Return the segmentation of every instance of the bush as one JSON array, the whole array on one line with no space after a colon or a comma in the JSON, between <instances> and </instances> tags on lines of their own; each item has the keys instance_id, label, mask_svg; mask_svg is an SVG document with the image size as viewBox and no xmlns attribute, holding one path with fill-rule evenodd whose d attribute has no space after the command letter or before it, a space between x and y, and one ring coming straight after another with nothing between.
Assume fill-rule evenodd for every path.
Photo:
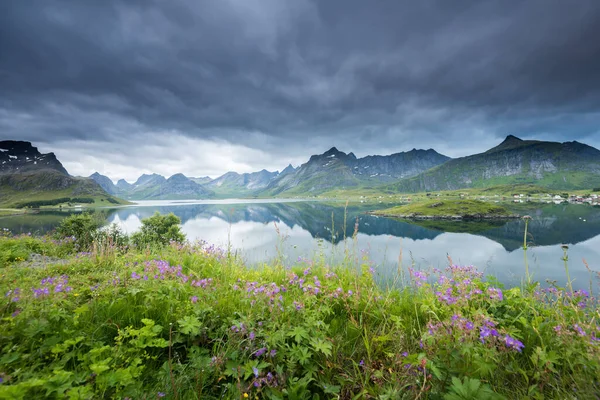
<instances>
[{"instance_id":1,"label":"bush","mask_svg":"<svg viewBox=\"0 0 600 400\"><path fill-rule=\"evenodd\" d=\"M98 214L84 213L82 214L74 214L64 219L56 230L56 236L61 239L69 237L73 237L80 250L86 250L90 248L93 242L97 229L101 227L103 223L103 218Z\"/></svg>"},{"instance_id":2,"label":"bush","mask_svg":"<svg viewBox=\"0 0 600 400\"><path fill-rule=\"evenodd\" d=\"M185 235L181 231L179 225L182 221L172 213L163 216L157 211L153 216L142 220L142 228L131 236L132 242L139 247L144 247L154 245L163 246L168 244L172 241L183 243L186 239Z\"/></svg>"},{"instance_id":3,"label":"bush","mask_svg":"<svg viewBox=\"0 0 600 400\"><path fill-rule=\"evenodd\" d=\"M122 230L117 224L114 223L105 229L101 229L96 231L93 235L93 240L99 247L104 248L112 246L115 246L119 248L123 248L127 246L129 241L129 237Z\"/></svg>"}]
</instances>

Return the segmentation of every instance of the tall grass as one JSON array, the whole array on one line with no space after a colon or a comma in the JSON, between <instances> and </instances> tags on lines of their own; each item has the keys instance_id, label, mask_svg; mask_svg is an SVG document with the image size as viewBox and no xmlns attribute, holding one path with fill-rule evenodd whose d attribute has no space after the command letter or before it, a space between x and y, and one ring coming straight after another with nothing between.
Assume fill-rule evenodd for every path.
<instances>
[{"instance_id":1,"label":"tall grass","mask_svg":"<svg viewBox=\"0 0 600 400\"><path fill-rule=\"evenodd\" d=\"M237 253L203 243L172 242L164 246L131 247L118 245L112 240L96 241L88 252L78 252L72 242L49 237L11 236L0 236L2 263L0 288L5 295L0 303L0 380L0 398L130 398L213 399L220 398L321 399L325 398L438 399L593 398L600 390L599 301L585 291L572 291L572 285L543 289L536 283L503 291L471 266L456 266L449 257L448 268L423 270L408 267L405 281L400 250L397 281L385 288L376 283L377 265L371 264L368 254L357 249L358 222L339 265L331 265L323 255L293 261L285 259L281 245L276 261L253 268L246 268ZM65 264L28 265L21 262L35 252L66 260Z\"/></svg>"}]
</instances>

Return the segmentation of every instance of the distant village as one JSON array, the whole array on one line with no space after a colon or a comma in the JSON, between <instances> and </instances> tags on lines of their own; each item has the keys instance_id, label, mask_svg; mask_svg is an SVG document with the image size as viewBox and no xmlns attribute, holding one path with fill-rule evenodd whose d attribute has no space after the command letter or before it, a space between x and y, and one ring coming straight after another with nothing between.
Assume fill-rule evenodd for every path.
<instances>
[{"instance_id":1,"label":"distant village","mask_svg":"<svg viewBox=\"0 0 600 400\"><path fill-rule=\"evenodd\" d=\"M513 194L513 202L537 201L541 201L547 203L563 204L561 203L581 204L600 205L600 198L597 194L577 195L568 195L566 192L561 195L557 194L547 194L536 196L527 195L521 194Z\"/></svg>"}]
</instances>

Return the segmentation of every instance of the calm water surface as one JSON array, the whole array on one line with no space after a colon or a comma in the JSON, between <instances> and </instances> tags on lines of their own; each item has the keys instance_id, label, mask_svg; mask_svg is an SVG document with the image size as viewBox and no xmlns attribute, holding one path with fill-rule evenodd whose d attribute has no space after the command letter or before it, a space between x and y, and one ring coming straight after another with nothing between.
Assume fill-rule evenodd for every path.
<instances>
[{"instance_id":1,"label":"calm water surface","mask_svg":"<svg viewBox=\"0 0 600 400\"><path fill-rule=\"evenodd\" d=\"M349 254L362 261L366 254L373 263L379 280L392 281L400 264L404 270L411 265L421 269L446 267L450 259L456 264L477 266L481 270L496 277L509 286L519 284L524 275L524 253L522 249L524 224L521 220L497 222L406 222L366 215L364 211L375 207L348 207L344 226L344 207L316 202L278 201L221 200L217 201L163 201L141 202L136 206L107 210L107 222L119 224L128 234L140 228L142 219L156 212L167 213L172 212L181 218L183 230L190 240L200 239L224 247L231 245L249 265L283 257L286 264L293 265L300 258L321 259L332 264ZM529 224L529 249L526 254L533 278L540 281L555 280L562 285L565 280L562 243L569 244L569 268L576 287L589 288L590 275L584 264L585 259L592 270L600 271L600 208L580 205L530 204L517 211L535 218ZM54 228L66 214L58 212L46 212L35 215L1 218L0 227L7 227L14 232L45 232ZM344 233L351 238L354 228L358 217L358 233L355 241L344 239Z\"/></svg>"}]
</instances>

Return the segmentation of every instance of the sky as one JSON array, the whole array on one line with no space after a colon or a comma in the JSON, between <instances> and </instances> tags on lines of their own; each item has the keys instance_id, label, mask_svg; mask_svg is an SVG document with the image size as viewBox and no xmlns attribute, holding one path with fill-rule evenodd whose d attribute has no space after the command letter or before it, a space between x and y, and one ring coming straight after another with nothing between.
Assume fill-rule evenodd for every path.
<instances>
[{"instance_id":1,"label":"sky","mask_svg":"<svg viewBox=\"0 0 600 400\"><path fill-rule=\"evenodd\" d=\"M168 0L23 0L0 2L0 140L31 140L43 153L53 151L71 174L85 176L97 171L114 179L133 181L143 173L216 177L228 171L282 170L290 163L296 166L332 147L361 156L430 148L455 158L487 150L509 134L525 139L581 142L600 148L600 3L596 0L565 1L561 0L419 0Z\"/></svg>"}]
</instances>

